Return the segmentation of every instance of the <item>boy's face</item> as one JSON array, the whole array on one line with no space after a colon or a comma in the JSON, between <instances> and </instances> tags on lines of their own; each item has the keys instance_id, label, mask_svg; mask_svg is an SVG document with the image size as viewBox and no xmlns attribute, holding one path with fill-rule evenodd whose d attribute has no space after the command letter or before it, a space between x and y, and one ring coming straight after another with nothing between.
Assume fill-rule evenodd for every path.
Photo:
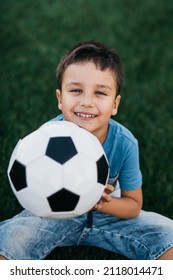
<instances>
[{"instance_id":1,"label":"boy's face","mask_svg":"<svg viewBox=\"0 0 173 280\"><path fill-rule=\"evenodd\" d=\"M108 123L111 115L116 115L120 101L120 96L116 96L116 82L111 71L109 69L102 71L96 67L96 65L92 62L86 62L84 63L72 64L65 70L63 78L62 87L62 93L58 89L56 93L58 101L58 106L60 110L62 110L64 116L67 121L70 121L87 130L92 133L103 143L106 137L108 128Z\"/></svg>"}]
</instances>

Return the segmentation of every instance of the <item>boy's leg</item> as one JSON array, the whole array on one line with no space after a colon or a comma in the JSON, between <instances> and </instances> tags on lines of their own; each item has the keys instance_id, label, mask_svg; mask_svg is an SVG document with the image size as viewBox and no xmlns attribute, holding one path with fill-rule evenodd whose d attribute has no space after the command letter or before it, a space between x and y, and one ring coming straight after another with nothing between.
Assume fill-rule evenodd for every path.
<instances>
[{"instance_id":1,"label":"boy's leg","mask_svg":"<svg viewBox=\"0 0 173 280\"><path fill-rule=\"evenodd\" d=\"M140 215L137 218L125 220L110 216L97 211L93 211L93 224L87 236L80 244L92 246L97 246L120 254L125 256L130 259L154 259L163 258L165 255L168 259L168 254L171 256L173 245L173 221L161 215L151 212L141 211Z\"/></svg>"},{"instance_id":2,"label":"boy's leg","mask_svg":"<svg viewBox=\"0 0 173 280\"><path fill-rule=\"evenodd\" d=\"M6 258L0 255L0 260L8 260Z\"/></svg>"},{"instance_id":3,"label":"boy's leg","mask_svg":"<svg viewBox=\"0 0 173 280\"><path fill-rule=\"evenodd\" d=\"M8 259L18 259L16 260L34 259L36 260L45 258L55 247L60 246L68 246L77 244L77 240L80 236L85 226L86 218L85 214L79 217L70 219L62 220L58 220L44 219L36 216L25 210L18 215L9 220L0 223L0 255Z\"/></svg>"},{"instance_id":4,"label":"boy's leg","mask_svg":"<svg viewBox=\"0 0 173 280\"><path fill-rule=\"evenodd\" d=\"M163 254L157 259L159 260L173 260L173 247L169 249Z\"/></svg>"}]
</instances>

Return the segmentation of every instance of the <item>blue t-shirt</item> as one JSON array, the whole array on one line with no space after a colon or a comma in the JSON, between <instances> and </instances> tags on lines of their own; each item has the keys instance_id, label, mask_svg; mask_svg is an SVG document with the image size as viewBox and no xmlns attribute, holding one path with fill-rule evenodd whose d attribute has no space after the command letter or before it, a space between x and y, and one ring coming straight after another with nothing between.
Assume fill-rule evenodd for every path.
<instances>
[{"instance_id":1,"label":"blue t-shirt","mask_svg":"<svg viewBox=\"0 0 173 280\"><path fill-rule=\"evenodd\" d=\"M109 183L115 185L117 180L119 181L120 189L127 191L130 190L134 190L142 186L142 177L139 164L139 159L138 142L131 132L126 128L122 125L110 118L109 123L108 133L106 139L102 145L107 157L108 161L109 161L110 173ZM55 121L60 121L64 120L64 116L61 114L52 120Z\"/></svg>"}]
</instances>

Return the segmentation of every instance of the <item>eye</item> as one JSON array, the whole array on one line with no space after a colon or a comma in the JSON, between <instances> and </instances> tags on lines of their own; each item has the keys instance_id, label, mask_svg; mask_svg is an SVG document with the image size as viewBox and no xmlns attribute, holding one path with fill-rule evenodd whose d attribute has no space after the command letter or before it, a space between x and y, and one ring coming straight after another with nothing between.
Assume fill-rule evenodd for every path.
<instances>
[{"instance_id":1,"label":"eye","mask_svg":"<svg viewBox=\"0 0 173 280\"><path fill-rule=\"evenodd\" d=\"M104 92L100 91L99 91L94 92L98 95L106 95Z\"/></svg>"},{"instance_id":2,"label":"eye","mask_svg":"<svg viewBox=\"0 0 173 280\"><path fill-rule=\"evenodd\" d=\"M73 89L69 91L73 92L80 93L83 91L80 89Z\"/></svg>"}]
</instances>

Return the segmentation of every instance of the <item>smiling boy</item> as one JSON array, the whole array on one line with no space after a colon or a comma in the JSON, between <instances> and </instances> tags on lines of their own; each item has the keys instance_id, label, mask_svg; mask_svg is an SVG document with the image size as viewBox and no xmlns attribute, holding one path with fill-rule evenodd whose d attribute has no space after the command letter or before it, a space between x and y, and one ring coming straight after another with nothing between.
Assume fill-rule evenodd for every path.
<instances>
[{"instance_id":1,"label":"smiling boy","mask_svg":"<svg viewBox=\"0 0 173 280\"><path fill-rule=\"evenodd\" d=\"M131 259L173 259L173 221L165 217L158 214L141 210L142 206L142 178L139 164L138 147L138 143L134 136L122 125L111 119L111 116L116 116L120 102L120 92L122 85L122 67L121 62L117 54L112 50L97 42L89 42L83 42L76 46L68 53L63 57L58 66L56 73L58 87L56 94L58 101L58 107L62 111L62 115L57 116L54 120L59 121L67 120L76 124L92 133L98 138L104 149L108 159L110 167L110 174L109 183L106 187L101 199L93 208L92 210L78 217L64 220L50 220L40 218L25 210L11 219L0 223L0 259L44 259L55 247L76 245L97 246L121 254ZM117 196L114 191L114 186L118 188L118 183L120 187L120 195Z\"/></svg>"},{"instance_id":2,"label":"smiling boy","mask_svg":"<svg viewBox=\"0 0 173 280\"><path fill-rule=\"evenodd\" d=\"M100 69L93 61L88 61L84 62L72 63L66 70L63 76L63 81L61 91L58 89L56 93L58 101L58 107L63 113L65 119L74 123L94 134L99 140L103 144L107 136L110 117L117 114L121 96L117 94L117 79L113 70L108 68L102 71ZM109 203L100 203L95 206L95 209L105 212L105 213L123 218L131 218L136 216L140 211L142 204L142 194L140 184L137 189L129 192L122 190L121 195L123 199L112 198L104 192L104 199L109 200ZM112 190L110 185L107 190Z\"/></svg>"}]
</instances>

